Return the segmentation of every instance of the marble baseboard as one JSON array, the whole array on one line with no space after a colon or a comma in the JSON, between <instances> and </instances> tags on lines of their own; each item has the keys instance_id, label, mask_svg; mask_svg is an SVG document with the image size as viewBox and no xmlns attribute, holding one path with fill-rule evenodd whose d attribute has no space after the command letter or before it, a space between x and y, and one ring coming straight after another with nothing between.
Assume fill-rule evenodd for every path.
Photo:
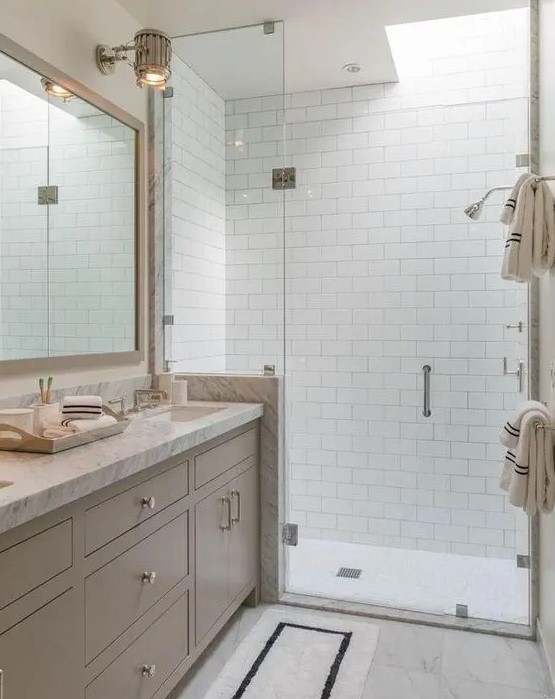
<instances>
[{"instance_id":1,"label":"marble baseboard","mask_svg":"<svg viewBox=\"0 0 555 699\"><path fill-rule=\"evenodd\" d=\"M284 587L281 536L281 528L284 520L283 483L283 421L279 418L282 414L283 379L279 377L186 374L190 400L253 403L264 403L264 413L261 423L261 568L261 597L264 602L277 601Z\"/></svg>"},{"instance_id":2,"label":"marble baseboard","mask_svg":"<svg viewBox=\"0 0 555 699\"><path fill-rule=\"evenodd\" d=\"M139 389L150 388L152 384L152 376L149 374L115 381L108 381L75 386L61 389L55 389L52 393L52 402L56 402L62 399L66 395L102 395L105 403L112 399L121 397L125 398L128 405L132 405L134 390ZM38 401L38 392L12 397L4 398L0 398L0 408L17 407L26 407Z\"/></svg>"},{"instance_id":3,"label":"marble baseboard","mask_svg":"<svg viewBox=\"0 0 555 699\"><path fill-rule=\"evenodd\" d=\"M536 625L537 639L546 673L549 679L550 685L549 689L551 694L555 696L555 677L552 666L552 660L549 655L545 641L542 627L541 620L538 620Z\"/></svg>"}]
</instances>

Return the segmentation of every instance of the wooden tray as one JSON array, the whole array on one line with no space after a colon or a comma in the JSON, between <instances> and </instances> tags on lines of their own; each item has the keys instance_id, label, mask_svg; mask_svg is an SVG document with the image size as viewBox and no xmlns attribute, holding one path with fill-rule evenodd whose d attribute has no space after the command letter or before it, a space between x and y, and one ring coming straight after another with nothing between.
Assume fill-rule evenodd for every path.
<instances>
[{"instance_id":1,"label":"wooden tray","mask_svg":"<svg viewBox=\"0 0 555 699\"><path fill-rule=\"evenodd\" d=\"M57 438L47 438L27 432L11 425L0 423L0 450L8 451L53 454L125 432L131 421L114 412L109 407L103 407L104 414L110 415L116 418L118 422L111 425L84 432ZM11 436L6 436L8 432Z\"/></svg>"}]
</instances>

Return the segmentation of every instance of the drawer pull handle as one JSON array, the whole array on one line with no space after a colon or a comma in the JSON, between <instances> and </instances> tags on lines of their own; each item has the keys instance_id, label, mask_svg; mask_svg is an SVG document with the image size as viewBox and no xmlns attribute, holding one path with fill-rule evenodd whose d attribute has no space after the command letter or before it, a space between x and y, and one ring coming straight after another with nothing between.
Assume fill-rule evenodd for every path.
<instances>
[{"instance_id":1,"label":"drawer pull handle","mask_svg":"<svg viewBox=\"0 0 555 699\"><path fill-rule=\"evenodd\" d=\"M151 678L155 676L155 671L156 669L155 664L144 664L142 668L142 676L146 678Z\"/></svg>"},{"instance_id":2,"label":"drawer pull handle","mask_svg":"<svg viewBox=\"0 0 555 699\"><path fill-rule=\"evenodd\" d=\"M152 497L143 497L141 500L141 504L142 508L154 509L156 504L156 500L154 496L150 496Z\"/></svg>"},{"instance_id":3,"label":"drawer pull handle","mask_svg":"<svg viewBox=\"0 0 555 699\"><path fill-rule=\"evenodd\" d=\"M223 506L224 514L226 514L226 522L219 525L222 531L226 531L231 530L232 526L232 516L231 509L232 509L230 497L221 497L221 501Z\"/></svg>"},{"instance_id":4,"label":"drawer pull handle","mask_svg":"<svg viewBox=\"0 0 555 699\"><path fill-rule=\"evenodd\" d=\"M236 498L237 504L236 516L231 518L232 523L237 523L241 521L241 493L237 490L231 490L231 497L232 499Z\"/></svg>"},{"instance_id":5,"label":"drawer pull handle","mask_svg":"<svg viewBox=\"0 0 555 699\"><path fill-rule=\"evenodd\" d=\"M143 572L142 575L142 580L144 584L148 583L152 585L154 584L156 577L156 573L157 572L154 571L150 572Z\"/></svg>"}]
</instances>

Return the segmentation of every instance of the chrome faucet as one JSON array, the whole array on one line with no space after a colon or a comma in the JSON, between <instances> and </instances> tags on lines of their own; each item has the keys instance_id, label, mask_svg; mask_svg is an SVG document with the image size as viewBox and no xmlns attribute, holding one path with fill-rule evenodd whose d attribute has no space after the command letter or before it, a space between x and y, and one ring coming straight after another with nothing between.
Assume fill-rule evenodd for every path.
<instances>
[{"instance_id":1,"label":"chrome faucet","mask_svg":"<svg viewBox=\"0 0 555 699\"><path fill-rule=\"evenodd\" d=\"M168 396L167 391L156 389L135 389L134 394L134 404L133 409L135 412L139 412L145 409L158 407L163 400L167 399Z\"/></svg>"},{"instance_id":2,"label":"chrome faucet","mask_svg":"<svg viewBox=\"0 0 555 699\"><path fill-rule=\"evenodd\" d=\"M127 409L126 402L124 397L119 397L108 401L108 405L110 406L114 406L119 404L120 408L119 414L122 416L126 416L127 414Z\"/></svg>"}]
</instances>

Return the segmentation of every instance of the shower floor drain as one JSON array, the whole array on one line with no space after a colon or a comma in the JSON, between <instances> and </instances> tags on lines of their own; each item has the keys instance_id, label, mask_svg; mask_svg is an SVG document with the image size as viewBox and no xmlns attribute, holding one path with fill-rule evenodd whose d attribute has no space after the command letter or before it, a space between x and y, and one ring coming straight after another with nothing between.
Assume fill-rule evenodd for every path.
<instances>
[{"instance_id":1,"label":"shower floor drain","mask_svg":"<svg viewBox=\"0 0 555 699\"><path fill-rule=\"evenodd\" d=\"M356 579L360 578L363 569L344 567L340 567L335 577L347 578L352 579Z\"/></svg>"}]
</instances>

